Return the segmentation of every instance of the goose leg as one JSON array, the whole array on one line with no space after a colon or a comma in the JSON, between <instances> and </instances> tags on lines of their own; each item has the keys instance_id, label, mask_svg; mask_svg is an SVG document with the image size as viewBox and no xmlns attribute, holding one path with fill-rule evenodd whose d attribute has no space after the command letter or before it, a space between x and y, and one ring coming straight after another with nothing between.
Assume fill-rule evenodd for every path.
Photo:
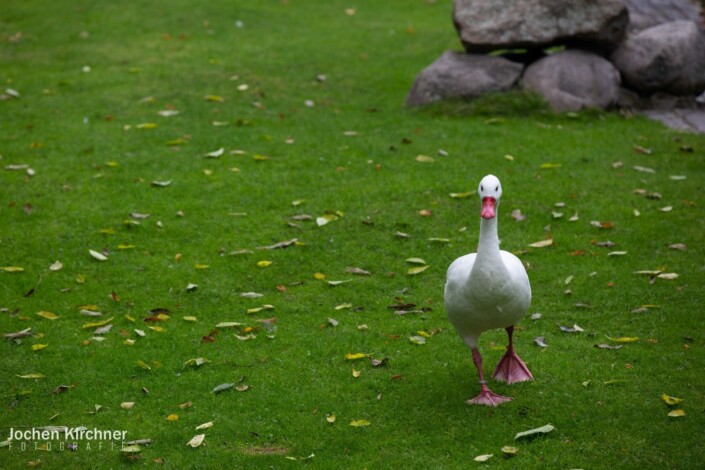
<instances>
[{"instance_id":1,"label":"goose leg","mask_svg":"<svg viewBox=\"0 0 705 470\"><path fill-rule=\"evenodd\" d=\"M480 405L497 406L502 403L513 400L512 398L503 396L496 394L489 389L482 370L482 357L476 346L472 350L473 361L477 369L481 386L481 391L479 395L474 398L467 400L466 403L472 405Z\"/></svg>"},{"instance_id":2,"label":"goose leg","mask_svg":"<svg viewBox=\"0 0 705 470\"><path fill-rule=\"evenodd\" d=\"M510 384L524 381L533 380L533 376L527 367L521 359L516 353L513 344L513 337L514 325L506 328L508 336L508 344L506 352L498 364L492 376L495 380L504 381Z\"/></svg>"}]
</instances>

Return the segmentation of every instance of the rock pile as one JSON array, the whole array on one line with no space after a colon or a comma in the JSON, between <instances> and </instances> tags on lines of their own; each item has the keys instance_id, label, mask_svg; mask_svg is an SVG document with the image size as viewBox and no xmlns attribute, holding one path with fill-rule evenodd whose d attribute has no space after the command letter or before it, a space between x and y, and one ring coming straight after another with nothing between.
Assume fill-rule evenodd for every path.
<instances>
[{"instance_id":1,"label":"rock pile","mask_svg":"<svg viewBox=\"0 0 705 470\"><path fill-rule=\"evenodd\" d=\"M466 52L447 51L418 75L407 98L407 105L418 106L449 98L473 99L485 94L521 88L537 92L557 111L573 111L588 107L636 106L649 100L649 96L666 94L679 96L678 102L695 102L694 97L705 92L705 29L696 21L681 20L655 24L643 20L643 14L639 13L639 24L630 23L630 8L620 0L571 0L454 0L453 21ZM628 4L635 4L637 0L628 0Z\"/></svg>"}]
</instances>

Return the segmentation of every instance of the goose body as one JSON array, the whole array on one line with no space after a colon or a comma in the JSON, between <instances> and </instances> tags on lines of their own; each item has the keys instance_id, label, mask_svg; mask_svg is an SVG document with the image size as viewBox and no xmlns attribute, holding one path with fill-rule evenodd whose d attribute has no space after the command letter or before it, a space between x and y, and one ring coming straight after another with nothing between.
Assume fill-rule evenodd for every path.
<instances>
[{"instance_id":1,"label":"goose body","mask_svg":"<svg viewBox=\"0 0 705 470\"><path fill-rule=\"evenodd\" d=\"M509 343L506 353L493 373L493 378L511 383L534 379L529 370L515 352L512 339L514 326L528 311L531 301L531 289L527 273L522 263L515 255L499 249L499 239L497 233L497 209L502 192L499 180L491 174L482 179L478 189L482 202L479 243L477 253L471 253L460 257L451 264L447 272L444 297L446 310L449 320L467 346L471 349L480 380L481 394L467 402L471 404L497 405L512 399L495 394L487 386L482 369L482 358L477 346L479 337L483 332L492 329L503 328L508 332Z\"/></svg>"}]
</instances>

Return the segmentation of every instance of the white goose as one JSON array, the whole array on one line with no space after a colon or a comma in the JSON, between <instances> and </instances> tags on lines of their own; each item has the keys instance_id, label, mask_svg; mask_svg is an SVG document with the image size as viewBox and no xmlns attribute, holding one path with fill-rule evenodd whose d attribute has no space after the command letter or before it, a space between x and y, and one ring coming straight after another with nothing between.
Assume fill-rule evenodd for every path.
<instances>
[{"instance_id":1,"label":"white goose","mask_svg":"<svg viewBox=\"0 0 705 470\"><path fill-rule=\"evenodd\" d=\"M477 253L468 254L457 259L448 268L445 289L445 306L448 317L462 339L472 351L473 360L478 372L482 392L478 396L467 401L468 404L475 404L495 406L513 399L496 394L489 389L482 370L482 358L477 346L478 339L483 331L504 327L508 335L508 346L505 354L498 364L492 376L496 380L514 383L533 379L532 374L514 350L512 337L515 323L527 313L531 300L531 288L525 268L519 259L511 253L500 250L497 232L497 210L502 192L499 178L488 174L481 181L478 190L482 203L479 243Z\"/></svg>"}]
</instances>

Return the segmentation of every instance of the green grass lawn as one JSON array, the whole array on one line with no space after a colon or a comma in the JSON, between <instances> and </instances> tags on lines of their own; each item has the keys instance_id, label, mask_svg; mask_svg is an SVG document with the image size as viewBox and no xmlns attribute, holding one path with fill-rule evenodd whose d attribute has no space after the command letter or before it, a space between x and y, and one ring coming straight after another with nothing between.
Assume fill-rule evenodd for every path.
<instances>
[{"instance_id":1,"label":"green grass lawn","mask_svg":"<svg viewBox=\"0 0 705 470\"><path fill-rule=\"evenodd\" d=\"M402 104L416 74L445 50L461 48L450 19L451 1L400 1L132 2L11 0L4 2L0 33L0 135L0 334L31 329L26 337L2 340L0 440L13 430L60 426L126 431L126 441L149 439L138 454L123 455L120 441L79 439L77 451L59 448L63 440L17 440L0 448L1 468L106 468L124 465L177 468L475 468L696 468L705 463L705 361L704 136L676 133L648 120L611 113L551 114L533 98L518 94L414 110ZM517 253L527 266L538 320L523 319L515 336L517 348L537 380L510 386L492 383L493 390L516 399L495 409L464 404L480 390L470 354L446 319L443 304L444 271L455 258L476 249L479 223L478 181L489 172L501 178L504 191L498 222L503 249ZM503 354L505 332L492 330L480 338L487 374ZM515 434L550 423L556 430L533 440L514 441ZM411 276L409 258L422 258L429 268ZM111 330L99 336L89 324L110 320ZM639 270L679 274L674 279L638 274ZM398 316L390 306L401 304L417 312ZM504 445L519 448L514 458L501 455ZM540 249L528 246L550 237L554 245ZM285 249L257 249L298 239ZM563 333L558 326L579 326L583 332ZM192 448L186 443L204 433L202 445ZM668 407L662 394L684 399ZM482 454L494 454L484 465L472 459ZM516 209L527 217L519 223L510 215ZM100 311L101 317L82 316L81 310ZM200 366L186 364L197 357L209 360ZM211 392L220 384L234 384L220 393ZM422 346L408 338L428 335ZM239 327L217 328L223 322L238 322ZM388 361L374 368L369 358ZM546 349L533 343L542 335ZM675 408L686 416L668 417ZM599 343L622 349L597 349ZM368 355L351 361L346 354Z\"/></svg>"}]
</instances>

